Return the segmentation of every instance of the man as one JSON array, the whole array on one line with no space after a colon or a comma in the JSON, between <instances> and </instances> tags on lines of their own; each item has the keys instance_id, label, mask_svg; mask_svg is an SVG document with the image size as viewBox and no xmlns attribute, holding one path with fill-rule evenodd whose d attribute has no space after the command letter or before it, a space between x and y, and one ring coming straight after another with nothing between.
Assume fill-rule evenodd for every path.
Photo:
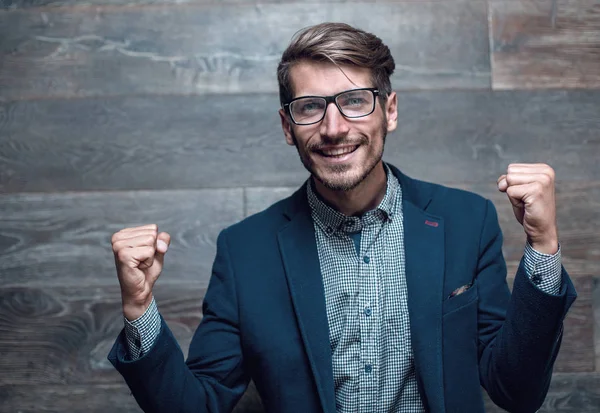
<instances>
[{"instance_id":1,"label":"man","mask_svg":"<svg viewBox=\"0 0 600 413\"><path fill-rule=\"evenodd\" d=\"M187 362L153 301L152 288L162 269L170 237L153 225L125 229L113 235L112 241L121 289L126 326L108 357L124 378L145 412L230 412L253 378L267 412L483 412L481 384L495 403L512 412L534 412L544 401L561 340L563 319L576 295L567 273L562 269L555 214L554 173L548 165L514 164L498 180L498 189L506 193L528 237L524 257L516 274L512 296L507 286L501 233L493 203L474 194L412 179L382 160L386 134L397 126L397 98L389 82L395 65L387 47L375 36L342 24L323 24L303 30L283 54L278 71L282 107L280 114L286 142L295 146L311 177L294 195L221 232L211 280L203 305L204 316L192 340Z\"/></svg>"}]
</instances>

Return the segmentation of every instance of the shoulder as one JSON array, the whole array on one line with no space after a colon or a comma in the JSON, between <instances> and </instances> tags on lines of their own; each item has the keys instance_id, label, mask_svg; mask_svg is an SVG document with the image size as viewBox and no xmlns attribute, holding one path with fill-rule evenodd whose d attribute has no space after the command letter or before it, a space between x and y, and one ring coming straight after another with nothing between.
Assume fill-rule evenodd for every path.
<instances>
[{"instance_id":1,"label":"shoulder","mask_svg":"<svg viewBox=\"0 0 600 413\"><path fill-rule=\"evenodd\" d=\"M451 210L455 207L467 208L467 210L480 209L486 209L491 201L479 194L475 192L455 187L448 186L436 183L424 181L412 178L405 177L405 182L409 182L413 191L425 194L429 200L427 205L428 210L432 208L436 210L442 208Z\"/></svg>"},{"instance_id":2,"label":"shoulder","mask_svg":"<svg viewBox=\"0 0 600 413\"><path fill-rule=\"evenodd\" d=\"M487 198L475 192L459 188L452 187L435 183L408 178L404 180L412 193L409 198L419 199L421 205L427 213L444 219L448 230L457 231L464 234L469 233L477 234L487 225L498 226L498 217L494 204Z\"/></svg>"},{"instance_id":3,"label":"shoulder","mask_svg":"<svg viewBox=\"0 0 600 413\"><path fill-rule=\"evenodd\" d=\"M263 235L271 233L275 233L290 220L286 216L287 212L294 207L300 197L303 186L290 195L276 202L259 212L252 214L238 222L225 228L222 232L227 234L228 238L239 238L248 239L248 237L257 238L255 237L261 234Z\"/></svg>"}]
</instances>

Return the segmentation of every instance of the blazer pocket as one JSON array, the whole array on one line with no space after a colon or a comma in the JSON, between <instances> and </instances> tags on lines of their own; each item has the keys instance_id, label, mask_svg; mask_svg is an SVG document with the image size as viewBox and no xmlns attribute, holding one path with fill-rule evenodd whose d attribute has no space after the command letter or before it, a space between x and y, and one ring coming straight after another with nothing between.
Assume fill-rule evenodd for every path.
<instances>
[{"instance_id":1,"label":"blazer pocket","mask_svg":"<svg viewBox=\"0 0 600 413\"><path fill-rule=\"evenodd\" d=\"M469 289L462 293L446 299L442 304L442 311L444 315L463 307L471 303L476 301L478 298L477 283L473 282Z\"/></svg>"}]
</instances>

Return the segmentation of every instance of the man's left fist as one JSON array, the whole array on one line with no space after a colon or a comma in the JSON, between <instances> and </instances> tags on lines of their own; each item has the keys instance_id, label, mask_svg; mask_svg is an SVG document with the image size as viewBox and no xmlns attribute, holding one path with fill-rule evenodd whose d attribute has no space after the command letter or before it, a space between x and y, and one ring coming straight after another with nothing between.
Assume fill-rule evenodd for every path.
<instances>
[{"instance_id":1,"label":"man's left fist","mask_svg":"<svg viewBox=\"0 0 600 413\"><path fill-rule=\"evenodd\" d=\"M497 182L499 190L506 193L512 205L515 216L523 226L529 242L534 249L542 253L555 254L558 250L558 234L556 220L555 191L555 171L547 164L510 164L505 175L500 176Z\"/></svg>"}]
</instances>

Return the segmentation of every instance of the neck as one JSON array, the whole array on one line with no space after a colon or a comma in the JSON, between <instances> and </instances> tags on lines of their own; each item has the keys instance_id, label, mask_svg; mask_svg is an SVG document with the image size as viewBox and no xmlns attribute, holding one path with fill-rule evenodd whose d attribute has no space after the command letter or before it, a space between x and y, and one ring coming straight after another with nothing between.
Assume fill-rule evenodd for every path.
<instances>
[{"instance_id":1,"label":"neck","mask_svg":"<svg viewBox=\"0 0 600 413\"><path fill-rule=\"evenodd\" d=\"M318 194L334 208L340 212L347 216L359 216L368 211L376 208L385 196L387 184L387 178L382 161L380 161L364 180L356 187L348 191L338 191L332 190L326 187L318 180L313 178L314 187Z\"/></svg>"}]
</instances>

